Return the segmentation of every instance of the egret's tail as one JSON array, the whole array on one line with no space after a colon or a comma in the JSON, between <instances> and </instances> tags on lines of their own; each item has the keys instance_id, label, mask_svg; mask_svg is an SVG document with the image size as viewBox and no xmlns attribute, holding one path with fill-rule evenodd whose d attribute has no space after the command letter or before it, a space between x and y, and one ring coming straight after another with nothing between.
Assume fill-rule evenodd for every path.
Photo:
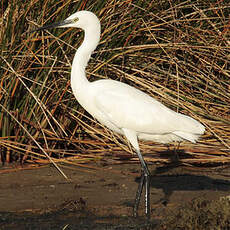
<instances>
[{"instance_id":1,"label":"egret's tail","mask_svg":"<svg viewBox=\"0 0 230 230\"><path fill-rule=\"evenodd\" d=\"M176 131L172 133L180 137L193 143L195 143L203 133L201 134L196 134L180 131Z\"/></svg>"},{"instance_id":2,"label":"egret's tail","mask_svg":"<svg viewBox=\"0 0 230 230\"><path fill-rule=\"evenodd\" d=\"M201 123L194 119L188 116L182 114L180 115L184 118L180 120L179 129L173 132L176 135L182 138L191 142L195 143L202 134L204 134L205 130L205 128Z\"/></svg>"}]
</instances>

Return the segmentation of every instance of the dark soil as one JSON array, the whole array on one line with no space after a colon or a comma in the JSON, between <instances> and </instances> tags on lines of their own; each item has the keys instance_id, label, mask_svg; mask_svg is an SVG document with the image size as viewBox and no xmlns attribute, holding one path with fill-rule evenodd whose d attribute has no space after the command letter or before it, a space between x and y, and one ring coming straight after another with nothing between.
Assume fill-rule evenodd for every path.
<instances>
[{"instance_id":1,"label":"dark soil","mask_svg":"<svg viewBox=\"0 0 230 230\"><path fill-rule=\"evenodd\" d=\"M139 211L139 218L132 217L132 210L139 179L140 168L139 164L124 164L104 166L99 163L91 163L82 167L76 166L69 170L69 165L63 165L62 169L71 180L67 181L51 166L37 168L25 167L21 168L3 167L0 171L0 230L11 229L122 229L219 229L230 229L230 208L228 196L230 189L230 169L226 167L206 168L178 165L148 165L152 173L151 182L151 220L147 222L144 212L144 204L143 199Z\"/></svg>"}]
</instances>

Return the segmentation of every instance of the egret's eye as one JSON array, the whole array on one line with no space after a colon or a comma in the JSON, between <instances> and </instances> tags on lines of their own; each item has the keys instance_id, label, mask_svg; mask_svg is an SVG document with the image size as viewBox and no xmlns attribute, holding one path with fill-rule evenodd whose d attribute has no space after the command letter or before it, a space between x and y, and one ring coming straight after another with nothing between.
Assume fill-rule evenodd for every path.
<instances>
[{"instance_id":1,"label":"egret's eye","mask_svg":"<svg viewBox=\"0 0 230 230\"><path fill-rule=\"evenodd\" d=\"M77 17L73 19L73 22L76 22L74 23L78 22L79 18L78 19Z\"/></svg>"}]
</instances>

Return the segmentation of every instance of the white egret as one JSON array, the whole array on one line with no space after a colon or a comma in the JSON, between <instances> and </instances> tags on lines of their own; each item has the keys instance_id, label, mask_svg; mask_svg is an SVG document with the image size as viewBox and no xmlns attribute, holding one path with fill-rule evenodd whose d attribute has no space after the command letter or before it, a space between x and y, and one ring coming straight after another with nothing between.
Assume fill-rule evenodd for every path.
<instances>
[{"instance_id":1,"label":"white egret","mask_svg":"<svg viewBox=\"0 0 230 230\"><path fill-rule=\"evenodd\" d=\"M106 79L89 82L86 77L85 69L92 53L98 45L100 39L101 29L100 22L96 15L88 11L80 11L69 16L66 20L36 29L41 30L58 27L60 28L69 27L74 27L82 29L85 33L84 40L74 56L71 73L71 85L74 95L81 106L89 113L101 123L113 131L125 136L134 148L140 160L142 168L142 175L136 198L134 210L136 216L143 187L145 183L145 196L146 214L150 215L149 187L150 173L140 151L138 140L148 140L156 142L165 143L176 141L186 141L194 142L204 133L205 129L202 124L190 117L173 111L162 104L155 99L140 90L118 81Z\"/></svg>"}]
</instances>

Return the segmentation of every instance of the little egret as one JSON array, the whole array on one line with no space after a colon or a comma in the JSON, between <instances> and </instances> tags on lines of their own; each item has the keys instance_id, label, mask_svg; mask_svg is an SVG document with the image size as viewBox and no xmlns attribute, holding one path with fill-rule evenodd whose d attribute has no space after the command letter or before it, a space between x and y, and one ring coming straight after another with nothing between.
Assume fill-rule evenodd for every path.
<instances>
[{"instance_id":1,"label":"little egret","mask_svg":"<svg viewBox=\"0 0 230 230\"><path fill-rule=\"evenodd\" d=\"M134 148L139 158L142 169L141 180L137 192L134 208L134 215L137 215L137 212L143 187L145 184L145 211L148 217L150 214L150 172L139 149L138 139L143 140L148 140L163 143L187 141L194 142L204 133L205 128L202 124L190 117L173 111L162 104L155 99L140 90L118 81L106 79L89 82L86 77L85 69L92 53L98 45L100 39L101 29L100 22L96 15L88 11L78 11L67 18L66 20L38 28L36 31L52 28L76 27L81 29L85 32L84 40L74 56L71 73L71 85L73 93L81 106L89 113L101 123L113 131L118 133L124 135Z\"/></svg>"}]
</instances>

